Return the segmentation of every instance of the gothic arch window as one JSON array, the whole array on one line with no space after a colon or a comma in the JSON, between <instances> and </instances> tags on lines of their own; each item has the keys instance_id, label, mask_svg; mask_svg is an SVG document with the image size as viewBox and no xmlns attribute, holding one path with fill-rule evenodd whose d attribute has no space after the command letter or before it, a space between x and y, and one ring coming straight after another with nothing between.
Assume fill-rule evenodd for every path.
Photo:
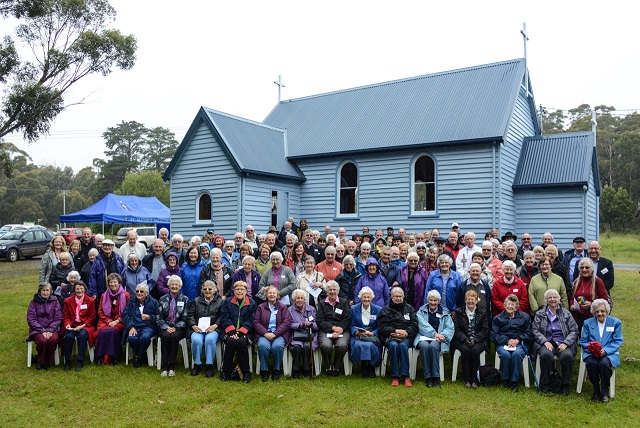
<instances>
[{"instance_id":1,"label":"gothic arch window","mask_svg":"<svg viewBox=\"0 0 640 428\"><path fill-rule=\"evenodd\" d=\"M428 155L420 155L414 160L412 171L412 200L412 212L416 214L431 213L436 211L436 172L435 163L432 157Z\"/></svg>"},{"instance_id":2,"label":"gothic arch window","mask_svg":"<svg viewBox=\"0 0 640 428\"><path fill-rule=\"evenodd\" d=\"M338 181L339 185L338 194L338 216L358 216L358 169L355 163L347 160L338 170Z\"/></svg>"},{"instance_id":3,"label":"gothic arch window","mask_svg":"<svg viewBox=\"0 0 640 428\"><path fill-rule=\"evenodd\" d=\"M210 194L206 192L203 192L198 195L196 199L196 223L212 223L212 200Z\"/></svg>"}]
</instances>

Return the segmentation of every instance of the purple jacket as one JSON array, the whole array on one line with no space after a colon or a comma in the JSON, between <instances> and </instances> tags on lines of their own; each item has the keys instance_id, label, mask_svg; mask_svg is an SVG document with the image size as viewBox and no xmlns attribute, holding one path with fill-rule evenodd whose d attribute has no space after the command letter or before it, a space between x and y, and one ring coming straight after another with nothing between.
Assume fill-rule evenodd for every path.
<instances>
[{"instance_id":1,"label":"purple jacket","mask_svg":"<svg viewBox=\"0 0 640 428\"><path fill-rule=\"evenodd\" d=\"M255 294L257 294L260 280L261 276L258 270L252 269L251 274L252 283L250 292L248 293L249 297L254 298ZM246 282L246 274L242 268L241 268L233 273L232 279L232 283L234 284L239 281ZM233 293L233 286L230 292Z\"/></svg>"},{"instance_id":2,"label":"purple jacket","mask_svg":"<svg viewBox=\"0 0 640 428\"><path fill-rule=\"evenodd\" d=\"M367 272L361 276L356 285L354 294L355 296L354 302L357 304L361 302L358 296L361 290L364 286L371 288L374 294L374 298L371 303L381 307L383 307L390 303L390 292L386 277L379 272L372 276Z\"/></svg>"},{"instance_id":3,"label":"purple jacket","mask_svg":"<svg viewBox=\"0 0 640 428\"><path fill-rule=\"evenodd\" d=\"M29 304L27 314L27 322L29 326L29 334L27 341L32 340L33 336L47 332L55 332L59 330L62 319L62 310L59 302L55 295L51 295L47 301L41 301L37 294Z\"/></svg>"},{"instance_id":4,"label":"purple jacket","mask_svg":"<svg viewBox=\"0 0 640 428\"><path fill-rule=\"evenodd\" d=\"M156 282L156 288L159 292L159 296L163 296L169 293L168 284L168 278L172 275L179 275L180 269L178 265L173 268L167 267L161 270L158 276L158 280Z\"/></svg>"},{"instance_id":5,"label":"purple jacket","mask_svg":"<svg viewBox=\"0 0 640 428\"><path fill-rule=\"evenodd\" d=\"M275 306L277 311L276 316L276 329L273 333L277 336L282 336L287 344L290 342L290 335L289 331L291 324L291 315L287 309L287 306L277 301L276 301ZM266 333L268 332L269 321L271 314L271 312L268 306L268 301L259 305L256 310L253 325L255 333L255 342Z\"/></svg>"},{"instance_id":6,"label":"purple jacket","mask_svg":"<svg viewBox=\"0 0 640 428\"><path fill-rule=\"evenodd\" d=\"M293 305L287 308L291 315L291 324L290 329L291 333L291 345L303 346L302 342L293 339L293 331L300 330L308 330L300 324L306 321L311 317L313 319L311 328L314 333L312 347L314 350L318 348L318 327L316 321L316 312L315 308L305 303L305 307L302 312L300 311Z\"/></svg>"},{"instance_id":7,"label":"purple jacket","mask_svg":"<svg viewBox=\"0 0 640 428\"><path fill-rule=\"evenodd\" d=\"M412 307L419 308L423 305L427 280L429 275L422 264L417 264L416 271L414 274L414 294ZM406 295L408 286L408 266L405 266L400 269L400 274L402 282L402 287Z\"/></svg>"}]
</instances>

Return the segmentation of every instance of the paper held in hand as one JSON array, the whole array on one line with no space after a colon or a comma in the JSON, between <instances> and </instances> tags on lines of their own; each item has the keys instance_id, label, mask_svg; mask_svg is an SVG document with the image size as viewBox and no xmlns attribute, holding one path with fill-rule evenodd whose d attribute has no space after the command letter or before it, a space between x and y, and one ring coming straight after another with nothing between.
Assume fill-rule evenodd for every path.
<instances>
[{"instance_id":1,"label":"paper held in hand","mask_svg":"<svg viewBox=\"0 0 640 428\"><path fill-rule=\"evenodd\" d=\"M204 331L209 328L211 324L210 325L211 318L209 317L202 317L198 319L198 327L203 331Z\"/></svg>"}]
</instances>

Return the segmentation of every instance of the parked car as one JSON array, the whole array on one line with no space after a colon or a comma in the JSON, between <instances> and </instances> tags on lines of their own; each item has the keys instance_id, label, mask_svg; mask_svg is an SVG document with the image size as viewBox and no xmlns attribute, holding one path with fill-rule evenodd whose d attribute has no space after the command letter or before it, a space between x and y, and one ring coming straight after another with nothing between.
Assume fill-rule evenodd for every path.
<instances>
[{"instance_id":1,"label":"parked car","mask_svg":"<svg viewBox=\"0 0 640 428\"><path fill-rule=\"evenodd\" d=\"M157 239L156 230L155 226L145 226L143 227L124 227L118 230L116 238L115 244L117 248L121 247L123 244L127 242L127 234L130 230L134 230L138 235L138 242L143 242L148 249L153 245L153 242Z\"/></svg>"},{"instance_id":2,"label":"parked car","mask_svg":"<svg viewBox=\"0 0 640 428\"><path fill-rule=\"evenodd\" d=\"M26 229L30 226L28 226L21 224L6 224L0 228L0 233L2 233L10 231L14 229Z\"/></svg>"},{"instance_id":3,"label":"parked car","mask_svg":"<svg viewBox=\"0 0 640 428\"><path fill-rule=\"evenodd\" d=\"M76 239L80 240L82 236L82 228L62 228L57 231L58 234L62 235L68 245L70 245L73 240ZM92 233L91 237L95 239L95 234Z\"/></svg>"},{"instance_id":4,"label":"parked car","mask_svg":"<svg viewBox=\"0 0 640 428\"><path fill-rule=\"evenodd\" d=\"M27 229L18 229L12 230L4 234L0 239L0 258L6 258L9 262L14 262L22 258L29 258L42 255L46 252L48 245L53 238L54 234L42 226L32 226Z\"/></svg>"}]
</instances>

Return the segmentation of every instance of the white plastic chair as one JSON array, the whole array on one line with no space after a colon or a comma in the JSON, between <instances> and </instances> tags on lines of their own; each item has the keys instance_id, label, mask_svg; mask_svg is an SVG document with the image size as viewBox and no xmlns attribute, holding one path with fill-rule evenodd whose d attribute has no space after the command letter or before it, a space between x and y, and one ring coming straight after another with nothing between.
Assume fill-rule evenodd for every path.
<instances>
[{"instance_id":1,"label":"white plastic chair","mask_svg":"<svg viewBox=\"0 0 640 428\"><path fill-rule=\"evenodd\" d=\"M33 349L34 342L30 340L28 341L27 342L27 366L29 369L32 365L32 361ZM54 364L59 366L60 362L60 358L58 350L58 346L56 346L54 353Z\"/></svg>"},{"instance_id":2,"label":"white plastic chair","mask_svg":"<svg viewBox=\"0 0 640 428\"><path fill-rule=\"evenodd\" d=\"M582 359L582 355L580 355L580 362L578 378L577 383L577 390L576 388L577 393L581 393L583 384L587 377L586 364L584 360ZM615 397L615 387L616 375L617 369L612 367L612 375L610 381L609 397Z\"/></svg>"},{"instance_id":3,"label":"white plastic chair","mask_svg":"<svg viewBox=\"0 0 640 428\"><path fill-rule=\"evenodd\" d=\"M184 365L185 369L189 369L189 358L187 342L186 338L182 338L178 343L181 347ZM158 370L161 370L161 361L162 363L161 354L162 356L161 349L161 337L157 337L157 352L156 354L157 362L156 362Z\"/></svg>"},{"instance_id":4,"label":"white plastic chair","mask_svg":"<svg viewBox=\"0 0 640 428\"><path fill-rule=\"evenodd\" d=\"M147 349L147 354L148 366L153 367L154 365L154 358L153 343L157 340L157 336L152 336L150 343ZM125 365L128 365L130 357L129 356L129 351L131 348L131 352L133 356L133 350L131 347L129 342L127 341L125 349L126 349L125 354Z\"/></svg>"},{"instance_id":5,"label":"white plastic chair","mask_svg":"<svg viewBox=\"0 0 640 428\"><path fill-rule=\"evenodd\" d=\"M411 380L415 380L415 377L417 369L415 366L417 363L417 357L415 357L416 350L413 348L409 348L409 376ZM383 353L382 362L380 368L380 376L385 377L386 373L386 369L388 361L388 351L386 345L383 349ZM443 372L442 355L441 356L441 380L443 376ZM419 350L417 353L419 357Z\"/></svg>"},{"instance_id":6,"label":"white plastic chair","mask_svg":"<svg viewBox=\"0 0 640 428\"><path fill-rule=\"evenodd\" d=\"M417 371L418 363L421 361L420 356L420 351L414 348L410 348L410 379L415 380L417 375ZM443 355L441 352L439 355L439 370L440 380L444 382L444 360Z\"/></svg>"},{"instance_id":7,"label":"white plastic chair","mask_svg":"<svg viewBox=\"0 0 640 428\"><path fill-rule=\"evenodd\" d=\"M530 386L529 371L529 367L528 362L529 356L527 355L526 354L522 361L522 374L524 379L525 387L529 388ZM495 358L495 368L499 370L500 368L500 358L498 353L496 351Z\"/></svg>"},{"instance_id":8,"label":"white plastic chair","mask_svg":"<svg viewBox=\"0 0 640 428\"><path fill-rule=\"evenodd\" d=\"M452 382L456 382L459 363L459 360L461 356L461 352L460 351L456 349L454 352L453 357L452 378ZM483 351L480 355L480 366L485 365L486 361L486 351Z\"/></svg>"}]
</instances>

